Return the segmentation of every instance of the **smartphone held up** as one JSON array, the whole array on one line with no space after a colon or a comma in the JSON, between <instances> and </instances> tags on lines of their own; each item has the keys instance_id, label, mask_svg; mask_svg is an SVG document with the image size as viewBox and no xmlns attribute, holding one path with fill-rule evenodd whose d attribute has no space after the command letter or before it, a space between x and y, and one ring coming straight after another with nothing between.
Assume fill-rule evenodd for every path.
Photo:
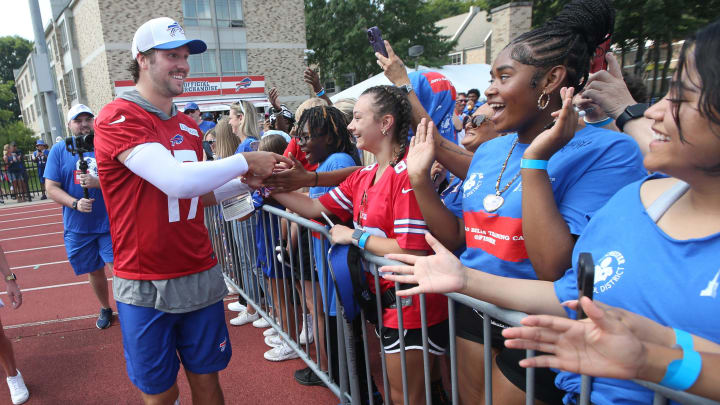
<instances>
[{"instance_id":1,"label":"smartphone held up","mask_svg":"<svg viewBox=\"0 0 720 405\"><path fill-rule=\"evenodd\" d=\"M367 32L368 40L374 51L381 53L384 57L388 57L387 50L384 43L380 29L376 26L375 26L368 29Z\"/></svg>"}]
</instances>

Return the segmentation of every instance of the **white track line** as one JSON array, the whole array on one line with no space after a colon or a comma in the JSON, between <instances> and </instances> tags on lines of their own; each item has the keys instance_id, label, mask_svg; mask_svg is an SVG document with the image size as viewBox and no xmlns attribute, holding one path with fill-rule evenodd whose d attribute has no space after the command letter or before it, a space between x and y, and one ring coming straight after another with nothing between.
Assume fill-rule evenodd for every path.
<instances>
[{"instance_id":1,"label":"white track line","mask_svg":"<svg viewBox=\"0 0 720 405\"><path fill-rule=\"evenodd\" d=\"M29 228L34 227L44 226L58 224L62 224L63 222L61 221L59 222L52 222L41 224L24 226L11 228L0 229L0 232L5 231L21 229Z\"/></svg>"},{"instance_id":2,"label":"white track line","mask_svg":"<svg viewBox=\"0 0 720 405\"><path fill-rule=\"evenodd\" d=\"M42 216L29 217L25 218L21 218L9 220L0 220L0 223L4 223L22 221L26 220L39 219L45 219L51 217L62 216L62 212L57 214L53 214Z\"/></svg>"},{"instance_id":3,"label":"white track line","mask_svg":"<svg viewBox=\"0 0 720 405\"><path fill-rule=\"evenodd\" d=\"M60 264L65 263L69 263L69 261L68 260L64 260L62 261L52 262L35 264L20 266L12 267L10 268L11 270L27 268L32 268L49 265Z\"/></svg>"},{"instance_id":4,"label":"white track line","mask_svg":"<svg viewBox=\"0 0 720 405\"><path fill-rule=\"evenodd\" d=\"M10 251L5 251L5 254L23 252L38 250L53 248L62 247L66 246L63 244L58 244L60 245L53 245L40 247L34 248L22 249Z\"/></svg>"},{"instance_id":5,"label":"white track line","mask_svg":"<svg viewBox=\"0 0 720 405\"><path fill-rule=\"evenodd\" d=\"M40 326L50 324L66 322L72 321L79 320L89 319L98 317L98 314L89 314L91 315L86 315L57 319L19 324L4 326L3 330L4 329L12 329L25 327ZM117 316L117 311L112 313Z\"/></svg>"},{"instance_id":6,"label":"white track line","mask_svg":"<svg viewBox=\"0 0 720 405\"><path fill-rule=\"evenodd\" d=\"M22 239L29 238L33 238L39 236L43 236L59 234L63 234L65 232L63 231L57 231L59 232L54 232L38 234L24 236L14 237L10 238L0 239L0 242L12 240Z\"/></svg>"},{"instance_id":7,"label":"white track line","mask_svg":"<svg viewBox=\"0 0 720 405\"><path fill-rule=\"evenodd\" d=\"M50 289L59 288L78 285L89 284L89 281L81 281L83 282L78 282L61 284L46 286L30 288L25 289L21 289L21 292L34 291ZM5 292L0 292L0 295L7 295L7 294L6 290ZM107 280L112 282L112 278L108 278Z\"/></svg>"},{"instance_id":8,"label":"white track line","mask_svg":"<svg viewBox=\"0 0 720 405\"><path fill-rule=\"evenodd\" d=\"M57 207L57 203L51 201L49 202L38 204L34 204L23 206L17 206L13 204L12 206L3 206L0 208L0 212L6 212L14 209L18 210L13 212L24 212L25 207L26 208L40 208L47 207L52 205L56 205Z\"/></svg>"},{"instance_id":9,"label":"white track line","mask_svg":"<svg viewBox=\"0 0 720 405\"><path fill-rule=\"evenodd\" d=\"M59 209L60 208L59 206L56 208L50 208L46 209L29 211L25 211L19 212L24 214L27 213L42 212L49 211L55 211ZM6 214L0 214L0 217L7 216L13 216L19 214L17 213L8 213Z\"/></svg>"}]
</instances>

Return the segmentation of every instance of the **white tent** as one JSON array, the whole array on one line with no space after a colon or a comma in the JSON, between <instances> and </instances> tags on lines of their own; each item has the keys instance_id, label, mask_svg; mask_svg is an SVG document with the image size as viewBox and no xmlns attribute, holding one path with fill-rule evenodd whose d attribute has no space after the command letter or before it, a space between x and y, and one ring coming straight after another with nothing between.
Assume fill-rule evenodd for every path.
<instances>
[{"instance_id":1,"label":"white tent","mask_svg":"<svg viewBox=\"0 0 720 405\"><path fill-rule=\"evenodd\" d=\"M490 66L486 64L466 64L464 65L446 65L441 68L428 68L421 65L417 70L428 70L441 73L451 81L457 92L467 92L470 88L475 88L479 90L481 94L481 99L484 98L483 94L485 90L489 85L490 75ZM385 77L384 73L380 73L366 80L340 92L331 97L332 102L345 98L353 98L357 99L367 88L379 85L391 85L390 81ZM406 67L409 73L414 70Z\"/></svg>"}]
</instances>

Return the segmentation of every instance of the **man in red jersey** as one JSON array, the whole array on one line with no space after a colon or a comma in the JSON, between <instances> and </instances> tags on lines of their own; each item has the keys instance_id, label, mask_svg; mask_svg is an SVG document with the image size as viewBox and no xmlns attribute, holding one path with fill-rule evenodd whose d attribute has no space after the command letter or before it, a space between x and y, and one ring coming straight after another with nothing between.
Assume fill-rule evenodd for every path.
<instances>
[{"instance_id":1,"label":"man in red jersey","mask_svg":"<svg viewBox=\"0 0 720 405\"><path fill-rule=\"evenodd\" d=\"M231 348L225 323L223 300L227 290L204 224L203 204L214 203L248 191L249 187L238 180L238 176L260 180L270 175L275 164L288 159L268 152L250 152L215 161L202 162L202 134L193 119L177 111L171 99L182 93L184 80L189 73L188 55L205 52L206 44L199 40L187 40L181 26L174 20L164 17L151 20L139 27L134 36L132 46L133 61L130 69L137 89L124 94L104 107L95 120L95 150L103 192L108 209L115 261L113 291L118 307L128 374L131 380L141 391L145 404L172 404L178 399L177 374L182 361L191 389L194 403L220 404L224 402L217 373L226 367L231 357Z\"/></svg>"}]
</instances>

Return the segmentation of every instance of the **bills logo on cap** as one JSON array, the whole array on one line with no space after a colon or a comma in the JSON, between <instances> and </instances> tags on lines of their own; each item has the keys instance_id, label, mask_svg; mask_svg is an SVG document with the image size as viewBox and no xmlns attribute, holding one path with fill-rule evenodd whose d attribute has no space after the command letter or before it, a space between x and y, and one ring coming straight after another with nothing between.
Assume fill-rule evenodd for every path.
<instances>
[{"instance_id":1,"label":"bills logo on cap","mask_svg":"<svg viewBox=\"0 0 720 405\"><path fill-rule=\"evenodd\" d=\"M240 91L238 90L243 89L249 88L252 83L252 80L248 77L246 77L237 83L236 84L236 91Z\"/></svg>"},{"instance_id":2,"label":"bills logo on cap","mask_svg":"<svg viewBox=\"0 0 720 405\"><path fill-rule=\"evenodd\" d=\"M219 348L221 352L224 352L227 346L227 338L226 338L219 344Z\"/></svg>"},{"instance_id":3,"label":"bills logo on cap","mask_svg":"<svg viewBox=\"0 0 720 405\"><path fill-rule=\"evenodd\" d=\"M175 146L181 144L184 140L183 136L179 134L177 134L170 138L170 142L171 146Z\"/></svg>"},{"instance_id":4,"label":"bills logo on cap","mask_svg":"<svg viewBox=\"0 0 720 405\"><path fill-rule=\"evenodd\" d=\"M169 32L170 36L174 37L177 33L184 35L184 31L182 27L180 26L178 22L173 22L173 24L172 24L167 27L167 31Z\"/></svg>"}]
</instances>

